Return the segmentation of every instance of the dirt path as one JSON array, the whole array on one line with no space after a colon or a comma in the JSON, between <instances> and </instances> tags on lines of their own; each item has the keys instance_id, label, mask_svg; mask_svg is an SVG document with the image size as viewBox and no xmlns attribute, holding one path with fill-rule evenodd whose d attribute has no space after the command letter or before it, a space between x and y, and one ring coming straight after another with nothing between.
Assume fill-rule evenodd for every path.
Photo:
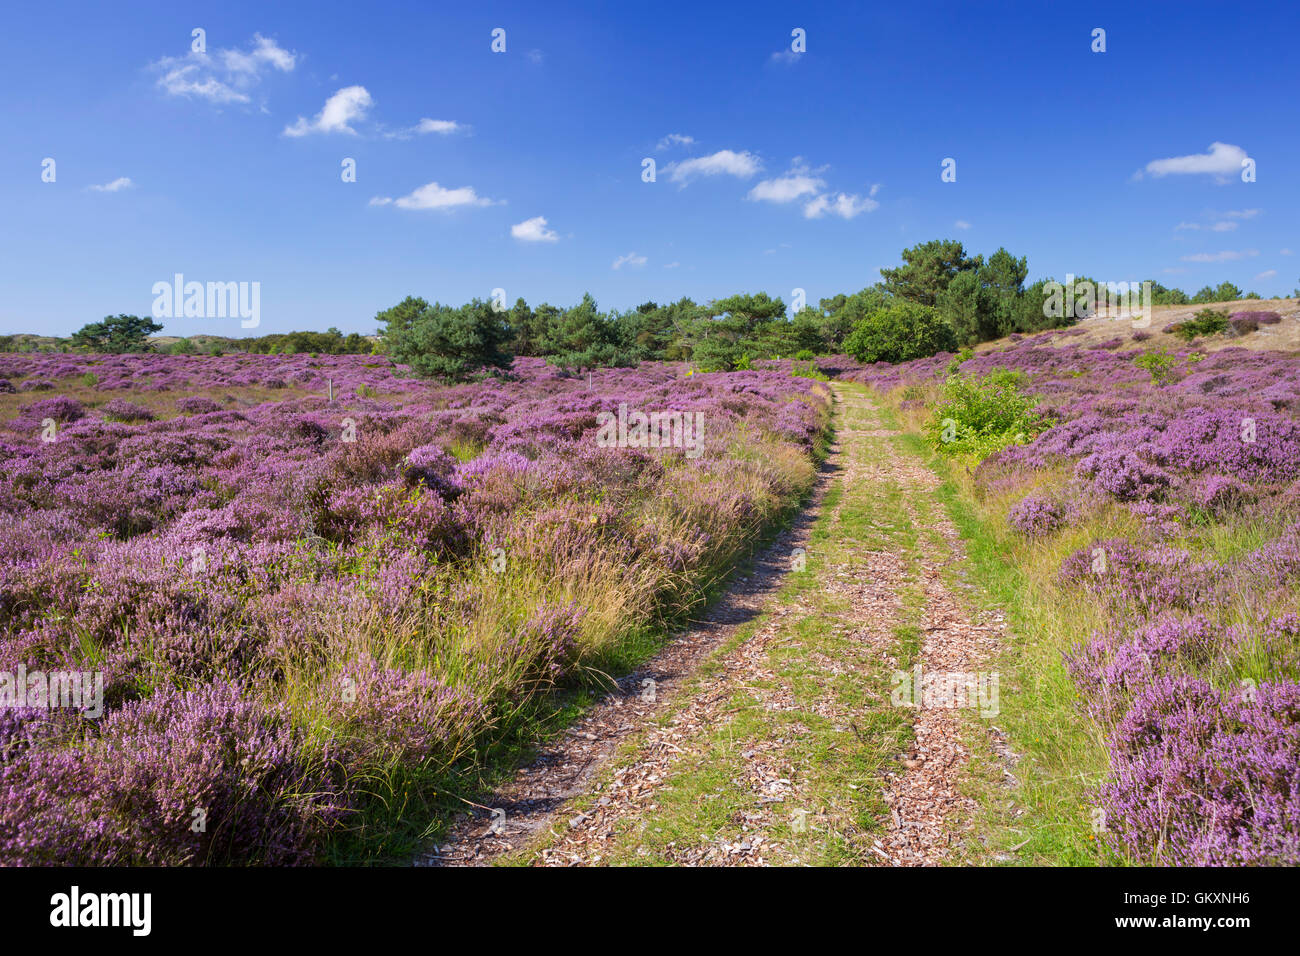
<instances>
[{"instance_id":1,"label":"dirt path","mask_svg":"<svg viewBox=\"0 0 1300 956\"><path fill-rule=\"evenodd\" d=\"M948 586L950 564L963 558L960 538L934 497L937 479L918 457L902 449L861 389L838 388L836 437L806 514L759 556L752 571L729 591L700 626L682 635L586 714L562 741L523 769L477 815L465 817L424 865L665 863L690 865L931 864L943 862L966 839L975 807L964 787L972 747L996 750L987 719L980 720L976 694L981 668L995 653L1004 625L993 615L976 622ZM922 699L923 706L899 706L899 672L915 675L918 664L923 675L956 675L947 683L972 693Z\"/></svg>"}]
</instances>

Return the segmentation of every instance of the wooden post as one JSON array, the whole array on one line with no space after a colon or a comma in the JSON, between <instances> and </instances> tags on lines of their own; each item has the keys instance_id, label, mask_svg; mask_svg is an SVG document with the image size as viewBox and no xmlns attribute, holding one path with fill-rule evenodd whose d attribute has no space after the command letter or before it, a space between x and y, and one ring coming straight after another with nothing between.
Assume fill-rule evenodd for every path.
<instances>
[{"instance_id":1,"label":"wooden post","mask_svg":"<svg viewBox=\"0 0 1300 956\"><path fill-rule=\"evenodd\" d=\"M333 400L333 396L332 377L326 381L328 381L329 393L329 397L328 401L332 404Z\"/></svg>"}]
</instances>

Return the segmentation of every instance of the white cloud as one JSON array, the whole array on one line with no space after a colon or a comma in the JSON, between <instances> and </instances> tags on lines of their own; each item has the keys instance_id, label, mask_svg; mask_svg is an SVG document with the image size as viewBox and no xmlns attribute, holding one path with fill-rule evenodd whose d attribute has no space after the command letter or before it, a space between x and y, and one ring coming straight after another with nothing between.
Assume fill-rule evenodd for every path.
<instances>
[{"instance_id":1,"label":"white cloud","mask_svg":"<svg viewBox=\"0 0 1300 956\"><path fill-rule=\"evenodd\" d=\"M1257 274L1254 278L1257 280L1262 280L1272 278L1278 274L1277 270L1269 269Z\"/></svg>"},{"instance_id":2,"label":"white cloud","mask_svg":"<svg viewBox=\"0 0 1300 956\"><path fill-rule=\"evenodd\" d=\"M373 98L363 86L355 85L340 89L328 98L321 111L310 121L300 115L295 123L285 127L283 134L292 137L299 137L315 132L327 133L342 132L355 135L356 131L348 124L365 118L365 114L373 104Z\"/></svg>"},{"instance_id":3,"label":"white cloud","mask_svg":"<svg viewBox=\"0 0 1300 956\"><path fill-rule=\"evenodd\" d=\"M100 185L91 185L89 189L100 192L116 192L125 189L132 188L134 184L129 177L120 177L110 182Z\"/></svg>"},{"instance_id":4,"label":"white cloud","mask_svg":"<svg viewBox=\"0 0 1300 956\"><path fill-rule=\"evenodd\" d=\"M1157 177L1173 174L1207 174L1222 178L1240 172L1242 161L1248 158L1245 150L1238 146L1217 142L1213 142L1207 153L1153 160L1145 166L1145 172Z\"/></svg>"},{"instance_id":5,"label":"white cloud","mask_svg":"<svg viewBox=\"0 0 1300 956\"><path fill-rule=\"evenodd\" d=\"M1237 229L1239 224L1235 221L1225 221L1216 222L1210 227L1212 231L1221 232L1233 231Z\"/></svg>"},{"instance_id":6,"label":"white cloud","mask_svg":"<svg viewBox=\"0 0 1300 956\"><path fill-rule=\"evenodd\" d=\"M1184 230L1199 230L1203 227L1200 224L1188 222L1181 222L1175 227L1175 231Z\"/></svg>"},{"instance_id":7,"label":"white cloud","mask_svg":"<svg viewBox=\"0 0 1300 956\"><path fill-rule=\"evenodd\" d=\"M260 82L262 75L273 70L289 73L296 66L298 55L282 48L272 39L254 33L251 49L245 51L234 49L219 49L210 54L190 51L185 57L163 57L150 66L162 74L156 84L170 95L202 98L217 104L250 102L249 91Z\"/></svg>"},{"instance_id":8,"label":"white cloud","mask_svg":"<svg viewBox=\"0 0 1300 956\"><path fill-rule=\"evenodd\" d=\"M1233 261L1260 255L1258 250L1250 250L1236 251L1227 250L1216 253L1200 253L1181 257L1181 261L1190 262L1198 262L1205 263Z\"/></svg>"},{"instance_id":9,"label":"white cloud","mask_svg":"<svg viewBox=\"0 0 1300 956\"><path fill-rule=\"evenodd\" d=\"M1280 250L1280 254L1285 256L1289 256L1293 254L1292 250L1288 248L1284 248Z\"/></svg>"},{"instance_id":10,"label":"white cloud","mask_svg":"<svg viewBox=\"0 0 1300 956\"><path fill-rule=\"evenodd\" d=\"M518 240L530 242L554 242L559 240L559 234L547 228L548 222L544 216L537 216L511 226L510 231L512 236Z\"/></svg>"},{"instance_id":11,"label":"white cloud","mask_svg":"<svg viewBox=\"0 0 1300 956\"><path fill-rule=\"evenodd\" d=\"M791 49L773 52L769 58L769 62L785 65L792 65L800 60L802 54L796 52Z\"/></svg>"},{"instance_id":12,"label":"white cloud","mask_svg":"<svg viewBox=\"0 0 1300 956\"><path fill-rule=\"evenodd\" d=\"M695 143L694 138L688 135L674 133L670 133L662 138L658 143L656 147L657 150L664 150L674 146L689 146Z\"/></svg>"},{"instance_id":13,"label":"white cloud","mask_svg":"<svg viewBox=\"0 0 1300 956\"><path fill-rule=\"evenodd\" d=\"M841 192L834 196L828 194L817 196L804 206L804 218L814 219L820 218L828 212L847 220L851 219L864 212L869 212L879 207L879 202L873 199L847 194Z\"/></svg>"},{"instance_id":14,"label":"white cloud","mask_svg":"<svg viewBox=\"0 0 1300 956\"><path fill-rule=\"evenodd\" d=\"M679 261L675 261L668 263L663 266L664 269L673 269L677 268L681 265Z\"/></svg>"},{"instance_id":15,"label":"white cloud","mask_svg":"<svg viewBox=\"0 0 1300 956\"><path fill-rule=\"evenodd\" d=\"M761 161L754 155L746 151L737 152L725 149L707 156L698 157L671 164L665 168L669 173L671 180L684 185L697 176L731 175L740 178L748 178L756 174L762 167Z\"/></svg>"},{"instance_id":16,"label":"white cloud","mask_svg":"<svg viewBox=\"0 0 1300 956\"><path fill-rule=\"evenodd\" d=\"M1250 219L1260 214L1261 210L1256 208L1251 209L1228 211L1223 214L1225 218L1242 219Z\"/></svg>"},{"instance_id":17,"label":"white cloud","mask_svg":"<svg viewBox=\"0 0 1300 956\"><path fill-rule=\"evenodd\" d=\"M544 60L544 52L539 49L531 49L526 52L526 56L530 62L536 65L540 65Z\"/></svg>"},{"instance_id":18,"label":"white cloud","mask_svg":"<svg viewBox=\"0 0 1300 956\"><path fill-rule=\"evenodd\" d=\"M616 270L620 269L623 265L628 265L639 268L643 266L648 262L647 257L633 253L617 257L612 265L612 269Z\"/></svg>"},{"instance_id":19,"label":"white cloud","mask_svg":"<svg viewBox=\"0 0 1300 956\"><path fill-rule=\"evenodd\" d=\"M387 205L391 204L403 209L426 210L446 210L464 206L487 206L502 202L478 196L473 187L462 187L454 189L448 189L441 186L436 182L431 182L412 191L409 195L395 199L388 197L375 197L370 200L370 205Z\"/></svg>"},{"instance_id":20,"label":"white cloud","mask_svg":"<svg viewBox=\"0 0 1300 956\"><path fill-rule=\"evenodd\" d=\"M414 130L420 134L435 133L446 135L461 131L464 127L455 121L445 120L435 120L427 118L422 118Z\"/></svg>"},{"instance_id":21,"label":"white cloud","mask_svg":"<svg viewBox=\"0 0 1300 956\"><path fill-rule=\"evenodd\" d=\"M384 138L392 140L408 140L416 135L436 134L446 136L461 133L466 133L471 129L468 125L449 120L437 120L426 118L422 118L419 123L413 126L382 132Z\"/></svg>"},{"instance_id":22,"label":"white cloud","mask_svg":"<svg viewBox=\"0 0 1300 956\"><path fill-rule=\"evenodd\" d=\"M878 183L872 185L869 191L869 196L873 198L876 196L882 185Z\"/></svg>"},{"instance_id":23,"label":"white cloud","mask_svg":"<svg viewBox=\"0 0 1300 956\"><path fill-rule=\"evenodd\" d=\"M967 230L971 228L971 224L967 221L958 219L954 224L954 227L961 230Z\"/></svg>"},{"instance_id":24,"label":"white cloud","mask_svg":"<svg viewBox=\"0 0 1300 956\"><path fill-rule=\"evenodd\" d=\"M231 73L256 74L266 65L284 72L292 71L296 63L296 55L281 48L271 39L255 33L253 49L246 53L235 49L223 49L216 52Z\"/></svg>"},{"instance_id":25,"label":"white cloud","mask_svg":"<svg viewBox=\"0 0 1300 956\"><path fill-rule=\"evenodd\" d=\"M796 167L780 177L762 181L752 188L747 197L749 200L783 203L791 202L803 196L816 194L826 187L825 181L809 174L807 167Z\"/></svg>"}]
</instances>

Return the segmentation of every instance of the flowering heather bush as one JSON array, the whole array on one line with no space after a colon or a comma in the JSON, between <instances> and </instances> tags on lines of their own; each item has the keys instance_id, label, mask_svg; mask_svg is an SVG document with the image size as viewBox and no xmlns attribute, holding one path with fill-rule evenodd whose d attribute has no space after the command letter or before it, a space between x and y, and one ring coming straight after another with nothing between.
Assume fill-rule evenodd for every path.
<instances>
[{"instance_id":1,"label":"flowering heather bush","mask_svg":"<svg viewBox=\"0 0 1300 956\"><path fill-rule=\"evenodd\" d=\"M1216 474L1209 474L1195 482L1192 489L1192 502L1215 517L1221 517L1238 510L1255 499L1256 493L1252 487L1239 479L1230 475Z\"/></svg>"},{"instance_id":2,"label":"flowering heather bush","mask_svg":"<svg viewBox=\"0 0 1300 956\"><path fill-rule=\"evenodd\" d=\"M181 412L187 414L203 414L220 411L223 407L213 400L199 396L188 396L176 400L176 408Z\"/></svg>"},{"instance_id":3,"label":"flowering heather bush","mask_svg":"<svg viewBox=\"0 0 1300 956\"><path fill-rule=\"evenodd\" d=\"M1090 711L1108 721L1122 717L1134 694L1142 692L1157 674L1166 674L1177 665L1203 664L1236 640L1236 635L1219 631L1202 615L1184 617L1166 612L1139 628L1129 636L1123 631L1100 634L1067 656L1067 668L1084 695Z\"/></svg>"},{"instance_id":4,"label":"flowering heather bush","mask_svg":"<svg viewBox=\"0 0 1300 956\"><path fill-rule=\"evenodd\" d=\"M73 398L57 397L34 402L21 408L21 417L38 423L46 418L50 418L57 422L68 423L79 420L86 414L84 406Z\"/></svg>"},{"instance_id":5,"label":"flowering heather bush","mask_svg":"<svg viewBox=\"0 0 1300 956\"><path fill-rule=\"evenodd\" d=\"M1142 863L1203 866L1233 864L1295 865L1300 863L1300 841L1295 837L1300 823L1300 685L1261 683L1254 694L1221 694L1204 681L1184 676L1155 678L1122 720L1110 745L1115 780L1101 789L1101 804L1109 819L1104 839L1113 851Z\"/></svg>"},{"instance_id":6,"label":"flowering heather bush","mask_svg":"<svg viewBox=\"0 0 1300 956\"><path fill-rule=\"evenodd\" d=\"M813 481L813 454L829 418L829 389L781 369L687 376L679 365L647 365L572 378L534 359L518 359L511 378L445 388L422 381L380 356L105 356L0 354L0 374L24 393L32 380L109 397L91 413L70 395L8 397L0 418L0 668L97 669L103 672L106 714L99 719L0 711L0 863L304 863L318 861L329 841L376 828L355 822L376 804L426 800L455 760L472 759L547 689L578 678L629 634L680 615ZM597 417L622 405L642 411L699 412L703 423L695 458L680 448L600 447ZM189 830L197 807L207 810L206 833ZM51 441L44 438L46 417L60 423Z\"/></svg>"},{"instance_id":7,"label":"flowering heather bush","mask_svg":"<svg viewBox=\"0 0 1300 956\"><path fill-rule=\"evenodd\" d=\"M1198 562L1190 552L1167 545L1139 549L1126 539L1101 540L1075 552L1062 563L1059 579L1065 587L1082 587L1116 610L1127 606L1151 613L1167 608L1191 610L1203 603L1212 603L1222 599L1220 588L1226 570L1213 562Z\"/></svg>"},{"instance_id":8,"label":"flowering heather bush","mask_svg":"<svg viewBox=\"0 0 1300 956\"><path fill-rule=\"evenodd\" d=\"M101 409L104 416L112 420L129 423L136 422L151 421L155 417L152 411L145 407L120 398L115 398L106 403Z\"/></svg>"},{"instance_id":9,"label":"flowering heather bush","mask_svg":"<svg viewBox=\"0 0 1300 956\"><path fill-rule=\"evenodd\" d=\"M329 690L327 718L331 732L341 741L344 757L362 769L377 762L420 763L441 756L447 759L458 758L473 741L467 733L482 725L488 714L485 703L464 689L449 687L427 673L383 667L367 656L346 664Z\"/></svg>"},{"instance_id":10,"label":"flowering heather bush","mask_svg":"<svg viewBox=\"0 0 1300 956\"><path fill-rule=\"evenodd\" d=\"M1012 507L1008 517L1012 527L1028 537L1044 537L1059 529L1065 521L1065 510L1060 504L1050 499L1037 495L1029 495Z\"/></svg>"},{"instance_id":11,"label":"flowering heather bush","mask_svg":"<svg viewBox=\"0 0 1300 956\"><path fill-rule=\"evenodd\" d=\"M311 756L283 712L262 707L230 684L214 683L186 693L163 687L146 700L125 705L105 718L98 731L87 729L58 744L48 735L12 753L0 768L0 785L6 797L0 807L0 859L16 865L173 865L191 863L249 862L276 865L310 862L313 839L345 816L347 808L330 793L335 769L329 751ZM206 813L206 831L193 828L196 808Z\"/></svg>"},{"instance_id":12,"label":"flowering heather bush","mask_svg":"<svg viewBox=\"0 0 1300 956\"><path fill-rule=\"evenodd\" d=\"M1229 325L1239 334L1245 334L1256 330L1261 326L1277 324L1281 322L1281 314L1271 311L1242 311L1233 313L1229 316Z\"/></svg>"}]
</instances>

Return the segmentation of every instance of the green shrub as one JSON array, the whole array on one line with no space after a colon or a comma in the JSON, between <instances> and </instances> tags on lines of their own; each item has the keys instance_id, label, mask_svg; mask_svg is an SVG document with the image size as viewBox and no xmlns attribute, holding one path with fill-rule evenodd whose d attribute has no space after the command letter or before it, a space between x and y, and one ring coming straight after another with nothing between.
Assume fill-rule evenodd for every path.
<instances>
[{"instance_id":1,"label":"green shrub","mask_svg":"<svg viewBox=\"0 0 1300 956\"><path fill-rule=\"evenodd\" d=\"M1229 327L1229 321L1227 313L1216 311L1212 309L1203 309L1196 313L1194 318L1171 327L1167 330L1189 342L1196 337L1221 334L1227 331Z\"/></svg>"},{"instance_id":2,"label":"green shrub","mask_svg":"<svg viewBox=\"0 0 1300 956\"><path fill-rule=\"evenodd\" d=\"M791 375L795 377L802 377L820 381L828 381L829 377L818 369L815 360L809 360L803 363L799 362L792 362L791 369Z\"/></svg>"},{"instance_id":3,"label":"green shrub","mask_svg":"<svg viewBox=\"0 0 1300 956\"><path fill-rule=\"evenodd\" d=\"M844 343L846 352L862 363L882 361L896 363L930 356L939 352L955 350L957 344L952 328L942 319L934 308L911 302L902 301L869 315L857 324Z\"/></svg>"},{"instance_id":4,"label":"green shrub","mask_svg":"<svg viewBox=\"0 0 1300 956\"><path fill-rule=\"evenodd\" d=\"M974 351L968 346L960 349L956 356L951 360L946 368L946 372L950 376L958 374L960 366L974 357Z\"/></svg>"},{"instance_id":5,"label":"green shrub","mask_svg":"<svg viewBox=\"0 0 1300 956\"><path fill-rule=\"evenodd\" d=\"M1023 377L1022 372L994 372L978 380L970 377L954 376L947 380L940 398L933 408L926 432L929 444L946 455L978 461L1011 444L1023 444L1051 425L1051 420L1035 410L1037 399L1021 393L1019 387Z\"/></svg>"},{"instance_id":6,"label":"green shrub","mask_svg":"<svg viewBox=\"0 0 1300 956\"><path fill-rule=\"evenodd\" d=\"M1146 352L1134 359L1134 365L1149 372L1153 384L1164 385L1172 378L1174 368L1179 363L1179 358L1163 349L1159 351Z\"/></svg>"},{"instance_id":7,"label":"green shrub","mask_svg":"<svg viewBox=\"0 0 1300 956\"><path fill-rule=\"evenodd\" d=\"M801 349L794 355L794 359L800 361L809 361L815 359L815 353L808 349Z\"/></svg>"}]
</instances>

